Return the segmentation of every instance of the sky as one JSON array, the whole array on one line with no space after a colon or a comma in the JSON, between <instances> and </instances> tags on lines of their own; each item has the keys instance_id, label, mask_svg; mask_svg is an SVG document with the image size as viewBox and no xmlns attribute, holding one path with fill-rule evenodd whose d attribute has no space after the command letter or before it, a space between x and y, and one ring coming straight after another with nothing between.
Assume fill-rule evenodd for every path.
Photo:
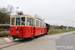
<instances>
[{"instance_id":1,"label":"sky","mask_svg":"<svg viewBox=\"0 0 75 50\"><path fill-rule=\"evenodd\" d=\"M0 0L0 7L7 7L8 5L12 5L14 8L15 11L17 6L18 7L19 7L18 11L23 11L24 14L28 14L32 16L34 16L36 14L45 19L45 22L50 24L51 25L58 25L71 26L75 27L75 0ZM14 11L14 13L15 13L15 12ZM73 22L72 23L72 21L73 21Z\"/></svg>"}]
</instances>

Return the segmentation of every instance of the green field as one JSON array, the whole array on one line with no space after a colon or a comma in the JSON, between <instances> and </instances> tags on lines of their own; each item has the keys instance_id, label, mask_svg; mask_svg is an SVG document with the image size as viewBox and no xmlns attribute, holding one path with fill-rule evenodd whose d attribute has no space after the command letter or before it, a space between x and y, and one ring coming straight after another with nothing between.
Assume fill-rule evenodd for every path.
<instances>
[{"instance_id":1,"label":"green field","mask_svg":"<svg viewBox=\"0 0 75 50\"><path fill-rule=\"evenodd\" d=\"M62 33L66 32L75 31L75 30L71 30L67 31L64 29L50 29L50 34L55 34Z\"/></svg>"},{"instance_id":2,"label":"green field","mask_svg":"<svg viewBox=\"0 0 75 50\"><path fill-rule=\"evenodd\" d=\"M73 34L75 34L74 32Z\"/></svg>"}]
</instances>

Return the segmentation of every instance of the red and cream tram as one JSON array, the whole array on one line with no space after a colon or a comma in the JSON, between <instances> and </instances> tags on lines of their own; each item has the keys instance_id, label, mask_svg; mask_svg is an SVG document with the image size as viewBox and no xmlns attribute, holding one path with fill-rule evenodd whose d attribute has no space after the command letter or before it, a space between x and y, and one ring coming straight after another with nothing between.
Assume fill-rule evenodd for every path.
<instances>
[{"instance_id":1,"label":"red and cream tram","mask_svg":"<svg viewBox=\"0 0 75 50\"><path fill-rule=\"evenodd\" d=\"M47 25L44 21L31 16L27 15L14 15L16 16L11 16L10 19L10 37L13 37L13 39L18 38L23 38L21 39L26 38L33 37L47 33L48 32L47 28L48 30Z\"/></svg>"}]
</instances>

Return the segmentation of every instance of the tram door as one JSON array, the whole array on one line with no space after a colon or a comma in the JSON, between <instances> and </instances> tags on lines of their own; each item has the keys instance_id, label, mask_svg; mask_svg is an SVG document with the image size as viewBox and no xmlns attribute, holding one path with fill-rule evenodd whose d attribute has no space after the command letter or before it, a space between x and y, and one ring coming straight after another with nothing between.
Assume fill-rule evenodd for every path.
<instances>
[{"instance_id":1,"label":"tram door","mask_svg":"<svg viewBox=\"0 0 75 50\"><path fill-rule=\"evenodd\" d=\"M34 19L30 17L27 17L27 29L26 27L27 31L25 32L27 32L26 37L29 37L34 36Z\"/></svg>"},{"instance_id":2,"label":"tram door","mask_svg":"<svg viewBox=\"0 0 75 50\"><path fill-rule=\"evenodd\" d=\"M34 24L34 19L31 18L31 35L34 36L35 29Z\"/></svg>"}]
</instances>

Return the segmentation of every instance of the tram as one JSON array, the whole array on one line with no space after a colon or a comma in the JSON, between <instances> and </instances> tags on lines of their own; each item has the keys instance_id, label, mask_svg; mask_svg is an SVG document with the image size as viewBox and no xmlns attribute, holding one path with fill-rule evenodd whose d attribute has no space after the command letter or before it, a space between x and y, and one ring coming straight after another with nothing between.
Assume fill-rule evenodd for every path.
<instances>
[{"instance_id":1,"label":"tram","mask_svg":"<svg viewBox=\"0 0 75 50\"><path fill-rule=\"evenodd\" d=\"M25 38L30 38L31 37L32 38L36 36L44 34L48 34L49 30L49 24L45 23L43 20L33 17L29 15L14 15L16 16L11 16L10 19L10 37L13 37L13 39L20 38L24 39Z\"/></svg>"}]
</instances>

